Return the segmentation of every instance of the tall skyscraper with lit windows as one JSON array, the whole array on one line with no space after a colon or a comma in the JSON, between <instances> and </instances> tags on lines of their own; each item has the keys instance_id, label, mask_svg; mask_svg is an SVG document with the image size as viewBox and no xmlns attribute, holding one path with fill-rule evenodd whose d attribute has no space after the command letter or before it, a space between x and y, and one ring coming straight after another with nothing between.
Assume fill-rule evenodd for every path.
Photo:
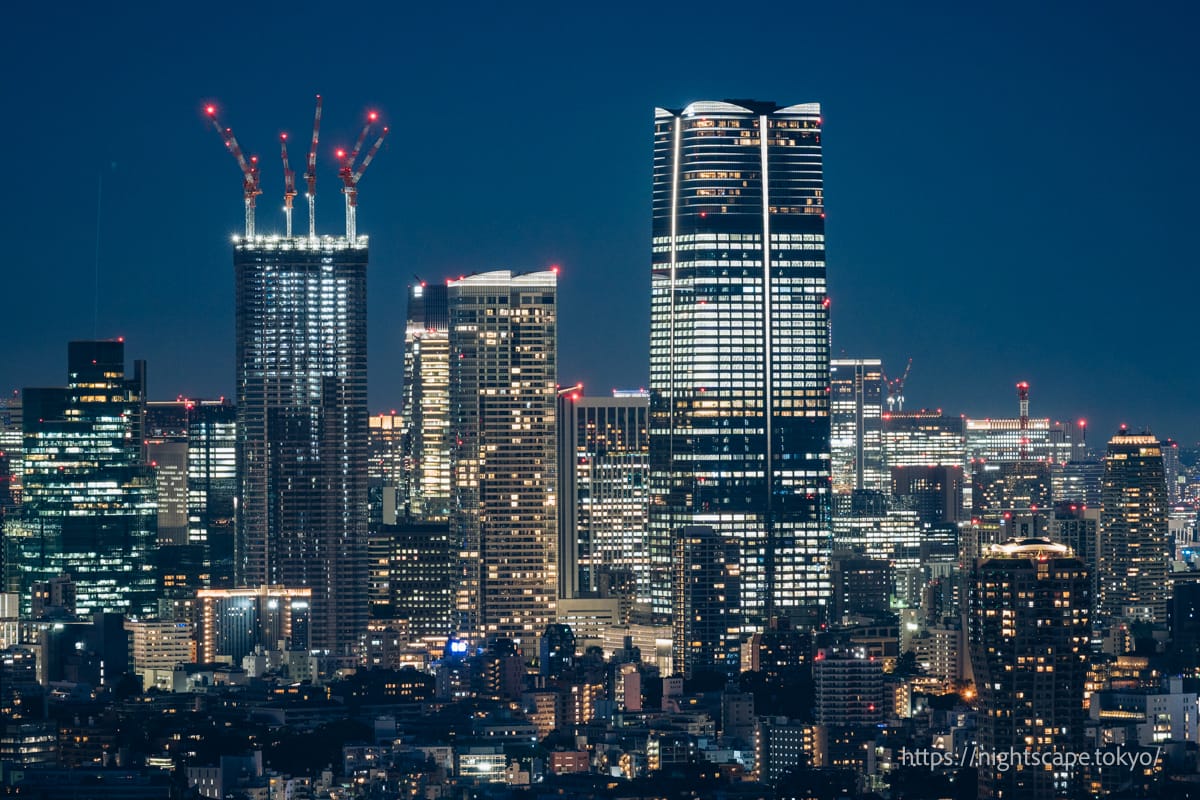
<instances>
[{"instance_id":1,"label":"tall skyscraper with lit windows","mask_svg":"<svg viewBox=\"0 0 1200 800\"><path fill-rule=\"evenodd\" d=\"M1132 434L1122 430L1110 440L1107 449L1101 495L1098 598L1098 610L1101 618L1139 620L1159 624L1167 623L1167 600L1170 594L1169 577L1172 542L1168 524L1168 498L1161 442L1148 433Z\"/></svg>"},{"instance_id":2,"label":"tall skyscraper with lit windows","mask_svg":"<svg viewBox=\"0 0 1200 800\"><path fill-rule=\"evenodd\" d=\"M66 387L24 389L23 396L24 497L19 520L11 522L6 533L15 556L8 565L10 588L20 592L23 612L30 612L32 584L66 574L75 582L77 611L83 616L102 611L152 616L156 610L156 586L152 559L156 545L156 501L153 475L144 460L142 425L145 394L145 362L136 362L133 376L127 376L123 340L71 341L68 347L68 378Z\"/></svg>"},{"instance_id":3,"label":"tall skyscraper with lit windows","mask_svg":"<svg viewBox=\"0 0 1200 800\"><path fill-rule=\"evenodd\" d=\"M831 595L828 567L831 543L830 513L829 318L826 279L820 106L814 103L782 107L771 102L697 102L679 110L656 108L654 125L653 228L651 296L651 493L650 538L654 611L671 614L671 538L682 527L707 526L739 548L741 612L748 627L760 627L769 616L805 612L822 615Z\"/></svg>"},{"instance_id":4,"label":"tall skyscraper with lit windows","mask_svg":"<svg viewBox=\"0 0 1200 800\"><path fill-rule=\"evenodd\" d=\"M458 548L461 579L455 592L461 631L473 639L508 637L527 647L554 621L558 587L557 568L556 270L519 274L495 270L448 282L452 457L451 533Z\"/></svg>"},{"instance_id":5,"label":"tall skyscraper with lit windows","mask_svg":"<svg viewBox=\"0 0 1200 800\"><path fill-rule=\"evenodd\" d=\"M888 492L890 480L883 453L882 417L885 398L882 364L879 359L836 359L831 362L831 445L833 488L834 494L847 497L856 491Z\"/></svg>"},{"instance_id":6,"label":"tall skyscraper with lit windows","mask_svg":"<svg viewBox=\"0 0 1200 800\"><path fill-rule=\"evenodd\" d=\"M404 392L403 419L407 468L406 502L408 514L417 519L446 519L449 513L451 490L450 443L450 362L448 286L420 283L410 288L404 357Z\"/></svg>"},{"instance_id":7,"label":"tall skyscraper with lit windows","mask_svg":"<svg viewBox=\"0 0 1200 800\"><path fill-rule=\"evenodd\" d=\"M255 237L235 241L238 496L235 577L237 587L276 585L312 589L311 647L338 653L352 652L367 627L368 441L366 319L367 238Z\"/></svg>"}]
</instances>

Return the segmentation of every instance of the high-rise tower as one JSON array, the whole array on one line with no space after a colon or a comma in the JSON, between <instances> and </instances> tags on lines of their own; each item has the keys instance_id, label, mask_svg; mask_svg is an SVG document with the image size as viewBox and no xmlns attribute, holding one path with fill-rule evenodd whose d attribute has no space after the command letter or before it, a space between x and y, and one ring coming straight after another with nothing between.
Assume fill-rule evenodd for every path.
<instances>
[{"instance_id":1,"label":"high-rise tower","mask_svg":"<svg viewBox=\"0 0 1200 800\"><path fill-rule=\"evenodd\" d=\"M647 544L648 489L647 478L649 452L648 431L649 396L645 391L615 391L612 397L585 397L580 387L561 391L559 405L559 596L566 599L592 595L619 596L632 603L649 603L649 560Z\"/></svg>"},{"instance_id":2,"label":"high-rise tower","mask_svg":"<svg viewBox=\"0 0 1200 800\"><path fill-rule=\"evenodd\" d=\"M156 505L153 476L143 459L142 426L145 385L144 361L135 362L134 376L126 377L123 340L69 342L68 350L68 379L66 388L30 388L24 390L24 497L20 521L8 529L17 555L9 565L11 588L20 591L23 608L28 614L31 584L68 574L76 584L76 609L83 615L101 611L151 615L156 611L153 557L156 537Z\"/></svg>"},{"instance_id":3,"label":"high-rise tower","mask_svg":"<svg viewBox=\"0 0 1200 800\"><path fill-rule=\"evenodd\" d=\"M351 650L367 627L367 394L366 303L367 239L256 237L236 240L234 256L236 283L237 453L239 482L235 574L238 587L277 585L312 588L311 647L341 653Z\"/></svg>"},{"instance_id":4,"label":"high-rise tower","mask_svg":"<svg viewBox=\"0 0 1200 800\"><path fill-rule=\"evenodd\" d=\"M890 477L884 461L882 423L885 396L882 365L880 359L835 359L831 365L831 441L833 493L844 497L848 506L849 495L856 491L889 492Z\"/></svg>"},{"instance_id":5,"label":"high-rise tower","mask_svg":"<svg viewBox=\"0 0 1200 800\"><path fill-rule=\"evenodd\" d=\"M1109 441L1101 492L1102 502L1099 555L1098 610L1102 619L1121 618L1163 624L1167 623L1168 574L1172 545L1168 527L1167 492L1160 441L1147 433L1139 435L1120 432Z\"/></svg>"},{"instance_id":6,"label":"high-rise tower","mask_svg":"<svg viewBox=\"0 0 1200 800\"><path fill-rule=\"evenodd\" d=\"M1078 754L1085 746L1084 692L1089 662L1091 579L1086 565L1065 546L1037 537L993 546L975 566L971 577L969 627L970 656L979 693L979 798L1047 798L1079 796L1080 774L1068 766L1049 767L1052 753L1060 765L1067 754ZM1042 763L1020 758L1026 753L1039 753ZM1010 759L1002 765L997 758Z\"/></svg>"},{"instance_id":7,"label":"high-rise tower","mask_svg":"<svg viewBox=\"0 0 1200 800\"><path fill-rule=\"evenodd\" d=\"M739 547L741 610L748 626L759 626L770 615L804 611L820 614L829 601L830 506L829 319L826 280L820 107L814 103L781 107L771 102L696 102L681 110L656 109L654 126L653 232L651 296L651 525L652 593L655 612L671 613L671 541L682 527L707 526Z\"/></svg>"},{"instance_id":8,"label":"high-rise tower","mask_svg":"<svg viewBox=\"0 0 1200 800\"><path fill-rule=\"evenodd\" d=\"M452 452L451 533L459 547L462 578L456 597L463 632L474 638L504 636L528 645L554 620L557 590L556 475L556 270L514 275L508 271L493 271L448 282Z\"/></svg>"},{"instance_id":9,"label":"high-rise tower","mask_svg":"<svg viewBox=\"0 0 1200 800\"><path fill-rule=\"evenodd\" d=\"M451 476L450 463L450 363L448 286L420 283L410 288L404 359L404 400L403 415L406 440L406 459L409 472L406 495L408 513L418 519L446 519L449 514Z\"/></svg>"}]
</instances>

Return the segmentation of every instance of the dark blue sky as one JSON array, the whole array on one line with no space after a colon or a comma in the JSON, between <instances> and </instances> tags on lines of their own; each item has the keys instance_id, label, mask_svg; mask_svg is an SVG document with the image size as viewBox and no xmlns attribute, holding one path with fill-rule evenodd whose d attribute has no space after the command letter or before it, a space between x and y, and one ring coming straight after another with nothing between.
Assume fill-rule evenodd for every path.
<instances>
[{"instance_id":1,"label":"dark blue sky","mask_svg":"<svg viewBox=\"0 0 1200 800\"><path fill-rule=\"evenodd\" d=\"M277 133L291 131L298 165L310 129L313 93L325 95L317 223L325 233L343 229L343 211L331 151L352 141L367 105L382 109L393 134L360 186L359 230L371 236L370 312L371 398L375 410L398 406L405 289L415 273L432 280L492 268L534 269L561 263L560 380L584 380L591 392L645 384L647 370L649 207L652 108L731 96L824 105L829 270L836 354L883 357L895 372L913 356L908 402L983 416L1015 413L1014 382L1032 382L1034 415L1090 419L1096 440L1121 420L1190 442L1200 438L1193 307L1198 287L1194 235L1200 185L1197 12L1187 4L1004 3L989 11L972 4L661 3L327 4L69 4L10 11L0 55L6 81L1 139L8 160L0 213L6 244L0 386L62 383L67 339L91 337L98 176L102 171L100 336L125 335L130 356L149 359L152 397L233 394L233 289L229 237L242 223L239 173L199 109L214 100L244 146L264 160L259 231L282 229Z\"/></svg>"}]
</instances>

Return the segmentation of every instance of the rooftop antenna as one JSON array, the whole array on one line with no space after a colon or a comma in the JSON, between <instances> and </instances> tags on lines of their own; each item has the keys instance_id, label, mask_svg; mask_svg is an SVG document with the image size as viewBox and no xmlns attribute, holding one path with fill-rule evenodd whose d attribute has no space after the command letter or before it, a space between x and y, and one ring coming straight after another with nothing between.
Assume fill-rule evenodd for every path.
<instances>
[{"instance_id":1,"label":"rooftop antenna","mask_svg":"<svg viewBox=\"0 0 1200 800\"><path fill-rule=\"evenodd\" d=\"M295 182L295 173L290 168L287 147L288 134L286 132L280 134L281 146L281 154L283 165L285 184L284 200L285 204L286 236L291 239L293 228L292 224L293 200L297 194Z\"/></svg>"},{"instance_id":2,"label":"rooftop antenna","mask_svg":"<svg viewBox=\"0 0 1200 800\"><path fill-rule=\"evenodd\" d=\"M243 174L243 185L245 208L245 238L253 238L255 234L255 198L261 193L259 168L257 162L257 156L253 156L247 161L231 129L222 127L217 119L215 105L207 105L205 110L214 128L222 138L227 148L232 152Z\"/></svg>"},{"instance_id":3,"label":"rooftop antenna","mask_svg":"<svg viewBox=\"0 0 1200 800\"><path fill-rule=\"evenodd\" d=\"M356 169L354 165L373 125L378 119L378 112L370 111L367 116L367 120L352 151L347 155L344 150L338 150L336 155L341 163L338 174L343 182L343 191L346 201L346 237L351 243L357 240L356 225L357 185L363 174L379 150L389 130L384 126L381 134Z\"/></svg>"},{"instance_id":4,"label":"rooftop antenna","mask_svg":"<svg viewBox=\"0 0 1200 800\"><path fill-rule=\"evenodd\" d=\"M304 177L307 185L307 195L309 214L309 239L316 239L315 227L316 165L316 158L322 110L322 97L317 94L313 131L310 149L307 157L306 170Z\"/></svg>"},{"instance_id":5,"label":"rooftop antenna","mask_svg":"<svg viewBox=\"0 0 1200 800\"><path fill-rule=\"evenodd\" d=\"M1019 460L1024 463L1029 457L1028 449L1029 445L1029 384L1023 381L1016 384L1019 404Z\"/></svg>"}]
</instances>

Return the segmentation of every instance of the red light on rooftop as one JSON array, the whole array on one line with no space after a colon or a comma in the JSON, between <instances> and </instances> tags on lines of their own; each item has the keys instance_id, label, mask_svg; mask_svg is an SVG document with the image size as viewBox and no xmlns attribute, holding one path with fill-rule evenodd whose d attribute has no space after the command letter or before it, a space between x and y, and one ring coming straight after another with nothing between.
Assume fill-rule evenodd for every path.
<instances>
[{"instance_id":1,"label":"red light on rooftop","mask_svg":"<svg viewBox=\"0 0 1200 800\"><path fill-rule=\"evenodd\" d=\"M378 113L374 111L370 111L368 114L368 119L373 122L377 120L378 116Z\"/></svg>"},{"instance_id":2,"label":"red light on rooftop","mask_svg":"<svg viewBox=\"0 0 1200 800\"><path fill-rule=\"evenodd\" d=\"M345 151L341 149L339 149L335 152L336 158L341 159L345 157Z\"/></svg>"},{"instance_id":3,"label":"red light on rooftop","mask_svg":"<svg viewBox=\"0 0 1200 800\"><path fill-rule=\"evenodd\" d=\"M1086 427L1087 423L1085 419L1080 419L1078 422L1079 427Z\"/></svg>"},{"instance_id":4,"label":"red light on rooftop","mask_svg":"<svg viewBox=\"0 0 1200 800\"><path fill-rule=\"evenodd\" d=\"M205 112L209 115L215 115L216 110L214 105L209 105L205 107Z\"/></svg>"}]
</instances>

